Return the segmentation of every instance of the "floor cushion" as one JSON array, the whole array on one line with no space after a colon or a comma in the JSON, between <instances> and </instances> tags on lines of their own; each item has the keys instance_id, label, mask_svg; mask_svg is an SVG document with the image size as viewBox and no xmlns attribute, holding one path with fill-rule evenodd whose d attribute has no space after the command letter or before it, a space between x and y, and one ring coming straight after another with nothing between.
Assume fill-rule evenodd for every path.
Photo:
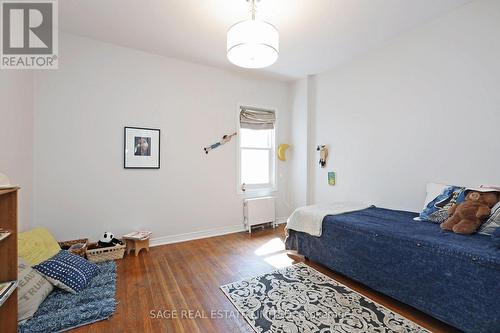
<instances>
[{"instance_id":1,"label":"floor cushion","mask_svg":"<svg viewBox=\"0 0 500 333\"><path fill-rule=\"evenodd\" d=\"M64 250L61 250L57 255L33 267L55 286L71 293L77 293L83 290L94 276L98 274L99 270L98 266L81 257Z\"/></svg>"},{"instance_id":2,"label":"floor cushion","mask_svg":"<svg viewBox=\"0 0 500 333\"><path fill-rule=\"evenodd\" d=\"M61 332L109 318L113 315L116 309L116 282L117 276L116 269L116 265L114 261L107 261L97 264L99 267L99 274L92 279L87 287L78 294L72 294L58 288L55 289L40 306L37 311L31 319L19 323L18 330L19 333L36 333ZM108 329L108 333L117 331L115 324L105 325ZM82 332L89 332L96 331L89 328L79 330ZM135 332L140 330L129 329L130 332Z\"/></svg>"},{"instance_id":3,"label":"floor cushion","mask_svg":"<svg viewBox=\"0 0 500 333\"><path fill-rule=\"evenodd\" d=\"M36 312L40 305L52 291L53 287L51 283L35 270L22 258L18 258L18 321L22 321L31 318L35 312Z\"/></svg>"},{"instance_id":4,"label":"floor cushion","mask_svg":"<svg viewBox=\"0 0 500 333\"><path fill-rule=\"evenodd\" d=\"M19 256L33 266L38 264L56 255L61 249L58 243L46 228L36 228L31 230L24 232L18 234L18 246Z\"/></svg>"}]
</instances>

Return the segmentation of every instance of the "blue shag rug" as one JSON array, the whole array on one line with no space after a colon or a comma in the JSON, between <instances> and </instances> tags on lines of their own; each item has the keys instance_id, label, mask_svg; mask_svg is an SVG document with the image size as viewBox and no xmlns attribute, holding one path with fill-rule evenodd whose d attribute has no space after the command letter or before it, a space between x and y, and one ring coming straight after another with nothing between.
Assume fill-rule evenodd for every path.
<instances>
[{"instance_id":1,"label":"blue shag rug","mask_svg":"<svg viewBox=\"0 0 500 333\"><path fill-rule=\"evenodd\" d=\"M99 263L100 273L92 279L87 288L77 294L72 294L57 288L46 298L32 318L18 325L18 331L22 333L35 332L61 332L109 318L115 312L116 304L115 296L117 275L116 272L116 265L114 261Z\"/></svg>"}]
</instances>

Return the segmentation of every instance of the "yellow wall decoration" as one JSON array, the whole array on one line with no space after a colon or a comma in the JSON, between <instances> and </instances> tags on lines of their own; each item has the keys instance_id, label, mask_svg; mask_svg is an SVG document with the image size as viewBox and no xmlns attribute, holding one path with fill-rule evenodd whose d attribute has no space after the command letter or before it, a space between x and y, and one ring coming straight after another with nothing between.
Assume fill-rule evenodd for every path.
<instances>
[{"instance_id":1,"label":"yellow wall decoration","mask_svg":"<svg viewBox=\"0 0 500 333\"><path fill-rule=\"evenodd\" d=\"M285 154L286 150L291 146L288 144L280 144L277 151L278 159L282 161L286 161L286 156Z\"/></svg>"}]
</instances>

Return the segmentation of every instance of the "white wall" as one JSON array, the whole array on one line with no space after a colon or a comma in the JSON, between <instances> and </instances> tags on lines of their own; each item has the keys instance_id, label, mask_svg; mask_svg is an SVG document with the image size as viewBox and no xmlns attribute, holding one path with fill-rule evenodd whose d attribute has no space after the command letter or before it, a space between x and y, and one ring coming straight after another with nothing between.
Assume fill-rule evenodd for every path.
<instances>
[{"instance_id":1,"label":"white wall","mask_svg":"<svg viewBox=\"0 0 500 333\"><path fill-rule=\"evenodd\" d=\"M0 170L24 187L21 196L21 219L23 226L45 225L60 239L87 235L95 239L105 229L120 234L136 228L151 229L159 238L189 233L186 237L240 229L241 225L241 197L236 196L236 141L205 156L200 149L234 128L237 102L276 107L280 116L277 143L291 142L288 162L279 162L278 216L287 217L290 209L308 203L342 200L362 200L386 207L417 210L421 207L426 182L433 181L457 184L499 183L497 137L500 120L500 48L497 37L500 26L500 2L492 0L473 2L333 71L300 80L290 87L286 83L252 77L166 58L62 33L60 70L37 71L33 82L31 73L1 71L0 139L10 145L1 153ZM123 125L162 128L162 168L156 171L124 170L122 166ZM314 147L321 142L330 145L330 160L326 169L319 168ZM338 172L338 186L328 187L326 174L330 169Z\"/></svg>"},{"instance_id":2,"label":"white wall","mask_svg":"<svg viewBox=\"0 0 500 333\"><path fill-rule=\"evenodd\" d=\"M426 182L431 181L465 185L488 183L500 184L499 126L500 122L500 0L473 2L396 40L391 43L331 72L318 75L316 81L314 120L312 137L315 144L324 143L330 145L330 158L326 170L315 165L312 185L314 202L328 202L338 200L362 200L386 207L417 210L422 206ZM330 187L327 183L327 173L330 169L338 172L338 186Z\"/></svg>"},{"instance_id":3,"label":"white wall","mask_svg":"<svg viewBox=\"0 0 500 333\"><path fill-rule=\"evenodd\" d=\"M295 81L292 85L292 101L290 123L291 128L290 143L291 147L287 150L287 162L289 165L289 201L291 206L295 208L306 205L307 201L307 183L308 165L307 161L308 147L308 109L307 100L308 86L307 78Z\"/></svg>"},{"instance_id":4,"label":"white wall","mask_svg":"<svg viewBox=\"0 0 500 333\"><path fill-rule=\"evenodd\" d=\"M55 71L40 71L35 74L35 218L36 224L47 226L59 239L86 236L96 239L105 229L120 234L136 229L150 229L157 238L195 232L230 230L239 230L242 225L242 200L236 193L236 140L206 155L201 148L218 140L222 135L234 131L236 124L237 103L274 107L279 111L278 143L288 141L289 127L290 89L287 83L244 76L226 71L149 54L63 33L60 42L60 69ZM123 170L123 126L135 126L161 128L161 170ZM278 215L285 217L290 213L283 194L287 192L287 164L279 163Z\"/></svg>"},{"instance_id":5,"label":"white wall","mask_svg":"<svg viewBox=\"0 0 500 333\"><path fill-rule=\"evenodd\" d=\"M0 153L0 172L6 174L12 183L21 185L21 190L19 196L19 222L21 230L26 229L30 226L32 215L32 204L33 190L32 186L33 178L33 76L30 71L22 71L0 70L0 140L1 144Z\"/></svg>"}]
</instances>

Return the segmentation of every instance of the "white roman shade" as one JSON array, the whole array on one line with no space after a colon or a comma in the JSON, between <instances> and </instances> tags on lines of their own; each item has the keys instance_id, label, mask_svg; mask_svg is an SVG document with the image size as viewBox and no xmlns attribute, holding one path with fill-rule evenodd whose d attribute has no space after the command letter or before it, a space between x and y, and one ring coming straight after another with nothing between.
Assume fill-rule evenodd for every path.
<instances>
[{"instance_id":1,"label":"white roman shade","mask_svg":"<svg viewBox=\"0 0 500 333\"><path fill-rule=\"evenodd\" d=\"M240 127L242 128L258 130L271 129L275 129L276 116L274 111L245 106L241 106L240 117Z\"/></svg>"}]
</instances>

